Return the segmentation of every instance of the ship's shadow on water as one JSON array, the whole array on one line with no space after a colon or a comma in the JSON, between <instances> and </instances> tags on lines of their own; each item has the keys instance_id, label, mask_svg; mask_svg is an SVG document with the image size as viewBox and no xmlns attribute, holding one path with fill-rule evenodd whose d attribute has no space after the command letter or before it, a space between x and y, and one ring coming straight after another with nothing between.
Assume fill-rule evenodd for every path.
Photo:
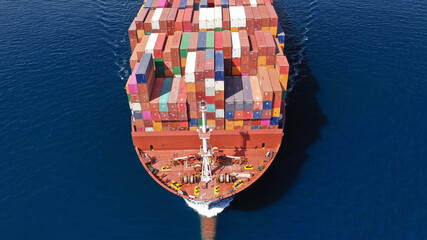
<instances>
[{"instance_id":1,"label":"ship's shadow on water","mask_svg":"<svg viewBox=\"0 0 427 240\"><path fill-rule=\"evenodd\" d=\"M326 122L326 118L322 113L320 106L317 101L316 94L318 91L318 83L309 68L304 50L303 41L299 38L303 37L293 29L288 17L280 7L276 7L282 27L287 34L285 50L287 55L291 70L290 75L295 75L288 85L292 90L288 93L286 109L286 123L281 147L272 164L263 176L251 186L237 195L231 204L229 209L244 210L250 210L264 207L273 203L285 195L295 181L301 169L303 163L308 157L305 151L319 136L319 131Z\"/></svg>"}]
</instances>

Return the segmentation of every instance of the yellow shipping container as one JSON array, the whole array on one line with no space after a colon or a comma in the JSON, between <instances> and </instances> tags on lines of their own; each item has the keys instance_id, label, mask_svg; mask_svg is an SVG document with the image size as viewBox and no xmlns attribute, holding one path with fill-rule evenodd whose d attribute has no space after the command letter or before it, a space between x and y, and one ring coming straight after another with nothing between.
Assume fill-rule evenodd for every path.
<instances>
[{"instance_id":1,"label":"yellow shipping container","mask_svg":"<svg viewBox=\"0 0 427 240\"><path fill-rule=\"evenodd\" d=\"M243 120L234 120L234 126L243 126Z\"/></svg>"},{"instance_id":2,"label":"yellow shipping container","mask_svg":"<svg viewBox=\"0 0 427 240\"><path fill-rule=\"evenodd\" d=\"M190 83L186 83L186 91L189 92L196 92L196 87L194 82L188 82Z\"/></svg>"},{"instance_id":3,"label":"yellow shipping container","mask_svg":"<svg viewBox=\"0 0 427 240\"><path fill-rule=\"evenodd\" d=\"M258 59L258 66L265 66L266 64L266 56L259 56Z\"/></svg>"},{"instance_id":4,"label":"yellow shipping container","mask_svg":"<svg viewBox=\"0 0 427 240\"><path fill-rule=\"evenodd\" d=\"M241 75L240 66L238 67L232 67L232 75L235 76L240 76Z\"/></svg>"},{"instance_id":5,"label":"yellow shipping container","mask_svg":"<svg viewBox=\"0 0 427 240\"><path fill-rule=\"evenodd\" d=\"M272 113L272 117L280 117L280 108L273 108Z\"/></svg>"},{"instance_id":6,"label":"yellow shipping container","mask_svg":"<svg viewBox=\"0 0 427 240\"><path fill-rule=\"evenodd\" d=\"M275 38L277 34L277 27L270 27L270 31Z\"/></svg>"},{"instance_id":7,"label":"yellow shipping container","mask_svg":"<svg viewBox=\"0 0 427 240\"><path fill-rule=\"evenodd\" d=\"M162 122L160 121L153 121L153 125L154 131L163 131L162 124Z\"/></svg>"}]
</instances>

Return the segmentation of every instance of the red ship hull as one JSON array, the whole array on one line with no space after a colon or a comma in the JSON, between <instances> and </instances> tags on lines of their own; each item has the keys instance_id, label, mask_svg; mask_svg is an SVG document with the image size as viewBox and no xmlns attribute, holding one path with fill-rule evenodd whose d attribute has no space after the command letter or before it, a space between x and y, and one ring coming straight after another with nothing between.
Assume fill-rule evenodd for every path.
<instances>
[{"instance_id":1,"label":"red ship hull","mask_svg":"<svg viewBox=\"0 0 427 240\"><path fill-rule=\"evenodd\" d=\"M196 131L143 132L132 132L132 136L134 145L141 162L151 177L167 190L179 196L198 201L214 201L229 197L234 195L248 187L260 177L272 163L281 144L283 136L283 129L276 129L250 130L215 130L211 133L209 143L212 147L218 148L219 152L226 155L240 158L240 160L229 161L227 164L215 164L213 161L212 172L214 180L208 183L201 182L196 180L191 184L189 180L184 181L184 176L197 176L198 173L193 166L198 164L198 159L190 167L186 163L174 165L171 159L185 156L194 155L200 152L200 148L201 142ZM230 181L220 180L220 175L225 176L230 175ZM172 185L173 182L179 185ZM194 190L197 186L198 190Z\"/></svg>"}]
</instances>

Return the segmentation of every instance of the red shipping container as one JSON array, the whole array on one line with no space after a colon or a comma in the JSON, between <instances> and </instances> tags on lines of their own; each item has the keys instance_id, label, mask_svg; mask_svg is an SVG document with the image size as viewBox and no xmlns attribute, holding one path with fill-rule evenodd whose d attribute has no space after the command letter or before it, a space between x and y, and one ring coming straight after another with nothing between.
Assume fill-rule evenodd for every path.
<instances>
[{"instance_id":1,"label":"red shipping container","mask_svg":"<svg viewBox=\"0 0 427 240\"><path fill-rule=\"evenodd\" d=\"M155 44L153 52L154 58L163 58L163 50L166 40L166 34L164 33L159 33Z\"/></svg>"},{"instance_id":2,"label":"red shipping container","mask_svg":"<svg viewBox=\"0 0 427 240\"><path fill-rule=\"evenodd\" d=\"M273 108L280 108L281 106L281 100L273 100Z\"/></svg>"},{"instance_id":3,"label":"red shipping container","mask_svg":"<svg viewBox=\"0 0 427 240\"><path fill-rule=\"evenodd\" d=\"M186 121L180 121L179 123L179 127L182 128L188 128L188 122Z\"/></svg>"},{"instance_id":4,"label":"red shipping container","mask_svg":"<svg viewBox=\"0 0 427 240\"><path fill-rule=\"evenodd\" d=\"M157 121L161 121L160 114L159 112L155 112L151 111L151 114L152 120Z\"/></svg>"},{"instance_id":5,"label":"red shipping container","mask_svg":"<svg viewBox=\"0 0 427 240\"><path fill-rule=\"evenodd\" d=\"M198 32L199 30L199 11L194 11L193 13L193 17L191 27L191 32Z\"/></svg>"},{"instance_id":6,"label":"red shipping container","mask_svg":"<svg viewBox=\"0 0 427 240\"><path fill-rule=\"evenodd\" d=\"M214 59L205 59L205 78L215 78L214 61Z\"/></svg>"},{"instance_id":7,"label":"red shipping container","mask_svg":"<svg viewBox=\"0 0 427 240\"><path fill-rule=\"evenodd\" d=\"M249 74L249 65L245 64L244 66L243 63L240 67L240 72L244 74Z\"/></svg>"},{"instance_id":8,"label":"red shipping container","mask_svg":"<svg viewBox=\"0 0 427 240\"><path fill-rule=\"evenodd\" d=\"M172 61L174 66L180 66L180 47L182 35L182 32L175 32L173 36L173 39L171 47ZM177 60L178 64L176 62Z\"/></svg>"},{"instance_id":9,"label":"red shipping container","mask_svg":"<svg viewBox=\"0 0 427 240\"><path fill-rule=\"evenodd\" d=\"M146 18L144 22L144 29L147 33L147 31L152 31L152 26L151 24L152 18L154 14L154 10L150 10L148 13Z\"/></svg>"},{"instance_id":10,"label":"red shipping container","mask_svg":"<svg viewBox=\"0 0 427 240\"><path fill-rule=\"evenodd\" d=\"M204 78L205 60L205 51L197 51L196 56L197 62L196 60L195 77L195 81L198 82L203 81L204 83Z\"/></svg>"},{"instance_id":11,"label":"red shipping container","mask_svg":"<svg viewBox=\"0 0 427 240\"><path fill-rule=\"evenodd\" d=\"M172 61L171 47L172 45L173 36L168 36L166 42L163 53L163 57L165 64L168 61Z\"/></svg>"},{"instance_id":12,"label":"red shipping container","mask_svg":"<svg viewBox=\"0 0 427 240\"><path fill-rule=\"evenodd\" d=\"M243 122L243 126L252 126L252 120L247 119L245 118Z\"/></svg>"},{"instance_id":13,"label":"red shipping container","mask_svg":"<svg viewBox=\"0 0 427 240\"><path fill-rule=\"evenodd\" d=\"M244 56L249 56L250 48L250 46L247 31L245 30L240 30L239 33L239 37L241 48L241 55Z\"/></svg>"},{"instance_id":14,"label":"red shipping container","mask_svg":"<svg viewBox=\"0 0 427 240\"><path fill-rule=\"evenodd\" d=\"M244 113L244 119L252 119L253 117L253 110L245 110Z\"/></svg>"},{"instance_id":15,"label":"red shipping container","mask_svg":"<svg viewBox=\"0 0 427 240\"><path fill-rule=\"evenodd\" d=\"M153 125L152 120L148 120L144 119L143 122L144 122L144 126L147 127L153 127Z\"/></svg>"},{"instance_id":16,"label":"red shipping container","mask_svg":"<svg viewBox=\"0 0 427 240\"><path fill-rule=\"evenodd\" d=\"M190 39L188 49L189 52L196 52L197 50L198 34L198 32L191 32L190 37Z\"/></svg>"},{"instance_id":17,"label":"red shipping container","mask_svg":"<svg viewBox=\"0 0 427 240\"><path fill-rule=\"evenodd\" d=\"M135 93L137 94L130 94L130 98L132 103L140 103L139 94Z\"/></svg>"},{"instance_id":18,"label":"red shipping container","mask_svg":"<svg viewBox=\"0 0 427 240\"><path fill-rule=\"evenodd\" d=\"M278 25L278 16L273 6L271 5L266 6L267 9L270 17L270 27L277 27Z\"/></svg>"},{"instance_id":19,"label":"red shipping container","mask_svg":"<svg viewBox=\"0 0 427 240\"><path fill-rule=\"evenodd\" d=\"M222 6L222 1L220 0L214 0L214 4L215 8L217 6Z\"/></svg>"},{"instance_id":20,"label":"red shipping container","mask_svg":"<svg viewBox=\"0 0 427 240\"><path fill-rule=\"evenodd\" d=\"M258 6L258 8L260 12L262 20L261 25L263 27L269 27L270 21L270 16L267 9L265 5L260 5L262 6Z\"/></svg>"},{"instance_id":21,"label":"red shipping container","mask_svg":"<svg viewBox=\"0 0 427 240\"><path fill-rule=\"evenodd\" d=\"M250 0L244 0L242 1L243 5L244 6L250 6Z\"/></svg>"},{"instance_id":22,"label":"red shipping container","mask_svg":"<svg viewBox=\"0 0 427 240\"><path fill-rule=\"evenodd\" d=\"M215 113L213 112L206 112L206 118L210 120L216 119L215 118Z\"/></svg>"},{"instance_id":23,"label":"red shipping container","mask_svg":"<svg viewBox=\"0 0 427 240\"><path fill-rule=\"evenodd\" d=\"M185 112L181 111L177 112L177 119L181 121L183 121L187 120L187 114L185 110Z\"/></svg>"},{"instance_id":24,"label":"red shipping container","mask_svg":"<svg viewBox=\"0 0 427 240\"><path fill-rule=\"evenodd\" d=\"M229 6L236 6L236 1L234 0L229 0Z\"/></svg>"},{"instance_id":25,"label":"red shipping container","mask_svg":"<svg viewBox=\"0 0 427 240\"><path fill-rule=\"evenodd\" d=\"M198 118L198 111L189 111L189 117L192 118Z\"/></svg>"},{"instance_id":26,"label":"red shipping container","mask_svg":"<svg viewBox=\"0 0 427 240\"><path fill-rule=\"evenodd\" d=\"M205 85L204 81L199 81L201 82L197 82L195 83L196 87L196 92L204 92L205 90ZM197 93L196 94L197 96Z\"/></svg>"},{"instance_id":27,"label":"red shipping container","mask_svg":"<svg viewBox=\"0 0 427 240\"><path fill-rule=\"evenodd\" d=\"M144 21L147 15L148 15L149 9L142 9L140 13L135 19L136 28L139 30L144 30Z\"/></svg>"},{"instance_id":28,"label":"red shipping container","mask_svg":"<svg viewBox=\"0 0 427 240\"><path fill-rule=\"evenodd\" d=\"M159 23L160 29L165 29L166 31L167 27L167 20L170 9L171 8L163 8L162 13L159 19Z\"/></svg>"},{"instance_id":29,"label":"red shipping container","mask_svg":"<svg viewBox=\"0 0 427 240\"><path fill-rule=\"evenodd\" d=\"M150 111L153 112L159 112L159 100L161 95L161 91L163 83L163 78L156 78L156 79L150 98Z\"/></svg>"},{"instance_id":30,"label":"red shipping container","mask_svg":"<svg viewBox=\"0 0 427 240\"><path fill-rule=\"evenodd\" d=\"M268 69L269 78L270 80L273 92L273 101L281 101L282 97L282 89L277 73L275 69ZM280 103L279 106L280 108Z\"/></svg>"},{"instance_id":31,"label":"red shipping container","mask_svg":"<svg viewBox=\"0 0 427 240\"><path fill-rule=\"evenodd\" d=\"M137 38L137 30L135 22L135 19L134 19L131 24L128 30L129 37L130 39Z\"/></svg>"},{"instance_id":32,"label":"red shipping container","mask_svg":"<svg viewBox=\"0 0 427 240\"><path fill-rule=\"evenodd\" d=\"M241 65L249 65L250 57L248 56L242 56L240 61Z\"/></svg>"},{"instance_id":33,"label":"red shipping container","mask_svg":"<svg viewBox=\"0 0 427 240\"><path fill-rule=\"evenodd\" d=\"M223 8L222 19L222 29L223 31L228 30L230 30L230 17L229 8Z\"/></svg>"},{"instance_id":34,"label":"red shipping container","mask_svg":"<svg viewBox=\"0 0 427 240\"><path fill-rule=\"evenodd\" d=\"M184 32L190 32L191 30L191 22L192 18L193 10L192 8L187 8L184 10L183 23L183 28Z\"/></svg>"},{"instance_id":35,"label":"red shipping container","mask_svg":"<svg viewBox=\"0 0 427 240\"><path fill-rule=\"evenodd\" d=\"M266 59L266 65L274 65L276 61L276 56L274 55L270 55L272 56L267 56Z\"/></svg>"},{"instance_id":36,"label":"red shipping container","mask_svg":"<svg viewBox=\"0 0 427 240\"><path fill-rule=\"evenodd\" d=\"M284 56L283 50L278 39L277 38L273 39L275 40L276 46L276 56Z\"/></svg>"},{"instance_id":37,"label":"red shipping container","mask_svg":"<svg viewBox=\"0 0 427 240\"><path fill-rule=\"evenodd\" d=\"M143 102L139 104L141 104L141 110L144 111L150 111L149 103L147 102Z\"/></svg>"},{"instance_id":38,"label":"red shipping container","mask_svg":"<svg viewBox=\"0 0 427 240\"><path fill-rule=\"evenodd\" d=\"M271 112L273 111L269 110L262 110L262 119L270 119L271 117Z\"/></svg>"},{"instance_id":39,"label":"red shipping container","mask_svg":"<svg viewBox=\"0 0 427 240\"><path fill-rule=\"evenodd\" d=\"M278 70L280 75L281 74L288 74L289 72L289 64L287 60L286 56L277 56L276 59L276 67Z\"/></svg>"},{"instance_id":40,"label":"red shipping container","mask_svg":"<svg viewBox=\"0 0 427 240\"><path fill-rule=\"evenodd\" d=\"M177 15L177 17L175 23L175 31L178 31L183 32L183 23L184 11L186 10L182 9L179 9Z\"/></svg>"},{"instance_id":41,"label":"red shipping container","mask_svg":"<svg viewBox=\"0 0 427 240\"><path fill-rule=\"evenodd\" d=\"M269 77L268 69L265 67L259 67L258 70L258 79L260 83L260 87L263 101L272 101L273 99L273 91Z\"/></svg>"},{"instance_id":42,"label":"red shipping container","mask_svg":"<svg viewBox=\"0 0 427 240\"><path fill-rule=\"evenodd\" d=\"M223 36L222 32L215 32L215 37L214 35L215 41L215 50L223 50Z\"/></svg>"},{"instance_id":43,"label":"red shipping container","mask_svg":"<svg viewBox=\"0 0 427 240\"><path fill-rule=\"evenodd\" d=\"M234 114L235 119L242 120L243 118L243 110L237 110L239 111L235 111Z\"/></svg>"},{"instance_id":44,"label":"red shipping container","mask_svg":"<svg viewBox=\"0 0 427 240\"><path fill-rule=\"evenodd\" d=\"M275 53L276 46L272 35L270 31L263 31L264 38L267 46L267 56L273 56Z\"/></svg>"},{"instance_id":45,"label":"red shipping container","mask_svg":"<svg viewBox=\"0 0 427 240\"><path fill-rule=\"evenodd\" d=\"M254 30L257 31L257 30L261 30L262 26L262 19L259 9L256 7L251 7L253 13L254 23Z\"/></svg>"},{"instance_id":46,"label":"red shipping container","mask_svg":"<svg viewBox=\"0 0 427 240\"><path fill-rule=\"evenodd\" d=\"M205 92L196 92L196 100L199 101L205 100L206 94L205 96Z\"/></svg>"},{"instance_id":47,"label":"red shipping container","mask_svg":"<svg viewBox=\"0 0 427 240\"><path fill-rule=\"evenodd\" d=\"M172 121L177 121L178 119L178 115L176 111L172 111L174 112L169 112L169 119Z\"/></svg>"},{"instance_id":48,"label":"red shipping container","mask_svg":"<svg viewBox=\"0 0 427 240\"><path fill-rule=\"evenodd\" d=\"M179 6L180 0L174 0L172 3L172 8L178 8Z\"/></svg>"},{"instance_id":49,"label":"red shipping container","mask_svg":"<svg viewBox=\"0 0 427 240\"><path fill-rule=\"evenodd\" d=\"M229 31L224 31L222 32L223 36L223 50L224 58L231 58L232 56L232 49L231 32Z\"/></svg>"},{"instance_id":50,"label":"red shipping container","mask_svg":"<svg viewBox=\"0 0 427 240\"><path fill-rule=\"evenodd\" d=\"M178 10L177 8L171 8L169 11L169 13L167 19L167 23L168 35L173 35L173 34L175 31L175 20L177 16Z\"/></svg>"},{"instance_id":51,"label":"red shipping container","mask_svg":"<svg viewBox=\"0 0 427 240\"><path fill-rule=\"evenodd\" d=\"M159 8L159 1L161 0L154 0L153 3L152 3L150 8L153 10L155 10L158 6Z\"/></svg>"},{"instance_id":52,"label":"red shipping container","mask_svg":"<svg viewBox=\"0 0 427 240\"><path fill-rule=\"evenodd\" d=\"M255 31L255 36L258 48L258 57L261 56L266 56L267 54L267 45L265 40L264 35L262 31Z\"/></svg>"},{"instance_id":53,"label":"red shipping container","mask_svg":"<svg viewBox=\"0 0 427 240\"><path fill-rule=\"evenodd\" d=\"M224 101L224 91L215 91L215 101L222 100L220 101ZM225 107L221 107L221 109L223 108Z\"/></svg>"},{"instance_id":54,"label":"red shipping container","mask_svg":"<svg viewBox=\"0 0 427 240\"><path fill-rule=\"evenodd\" d=\"M193 9L194 1L195 0L187 0L186 3L186 8L189 9Z\"/></svg>"},{"instance_id":55,"label":"red shipping container","mask_svg":"<svg viewBox=\"0 0 427 240\"><path fill-rule=\"evenodd\" d=\"M186 102L187 100L186 83L184 78L181 78L180 89L179 88L178 103L178 110L186 113L187 111L187 106Z\"/></svg>"},{"instance_id":56,"label":"red shipping container","mask_svg":"<svg viewBox=\"0 0 427 240\"><path fill-rule=\"evenodd\" d=\"M223 126L225 122L224 118L218 118L214 119L216 120L216 125L217 127L222 125Z\"/></svg>"},{"instance_id":57,"label":"red shipping container","mask_svg":"<svg viewBox=\"0 0 427 240\"><path fill-rule=\"evenodd\" d=\"M209 104L215 104L215 96L206 96L206 103Z\"/></svg>"},{"instance_id":58,"label":"red shipping container","mask_svg":"<svg viewBox=\"0 0 427 240\"><path fill-rule=\"evenodd\" d=\"M188 106L190 111L198 111L198 106L196 101L190 101L192 102L188 102Z\"/></svg>"},{"instance_id":59,"label":"red shipping container","mask_svg":"<svg viewBox=\"0 0 427 240\"><path fill-rule=\"evenodd\" d=\"M169 113L167 112L160 112L160 117L162 121L166 121L169 120Z\"/></svg>"},{"instance_id":60,"label":"red shipping container","mask_svg":"<svg viewBox=\"0 0 427 240\"><path fill-rule=\"evenodd\" d=\"M232 58L232 60L233 66L238 67L241 65L240 60L240 58Z\"/></svg>"},{"instance_id":61,"label":"red shipping container","mask_svg":"<svg viewBox=\"0 0 427 240\"><path fill-rule=\"evenodd\" d=\"M265 5L264 0L256 0L258 8L260 5L264 5L264 3Z\"/></svg>"},{"instance_id":62,"label":"red shipping container","mask_svg":"<svg viewBox=\"0 0 427 240\"><path fill-rule=\"evenodd\" d=\"M187 97L188 103L192 102L196 102L196 96L195 92L187 92Z\"/></svg>"}]
</instances>

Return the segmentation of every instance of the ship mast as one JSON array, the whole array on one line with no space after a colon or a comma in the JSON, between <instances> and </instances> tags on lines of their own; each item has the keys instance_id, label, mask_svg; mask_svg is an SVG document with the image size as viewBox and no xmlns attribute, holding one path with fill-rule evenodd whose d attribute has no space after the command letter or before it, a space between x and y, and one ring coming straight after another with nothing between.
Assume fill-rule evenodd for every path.
<instances>
[{"instance_id":1,"label":"ship mast","mask_svg":"<svg viewBox=\"0 0 427 240\"><path fill-rule=\"evenodd\" d=\"M201 155L203 159L202 169L201 180L207 183L211 181L212 180L212 176L210 162L210 157L212 156L211 151L208 147L207 145L207 141L210 137L210 128L208 131L206 124L206 104L203 100L200 105L200 110L202 114L202 124L201 131L202 129L201 133L199 128L198 130L199 134L199 137L202 141Z\"/></svg>"}]
</instances>

